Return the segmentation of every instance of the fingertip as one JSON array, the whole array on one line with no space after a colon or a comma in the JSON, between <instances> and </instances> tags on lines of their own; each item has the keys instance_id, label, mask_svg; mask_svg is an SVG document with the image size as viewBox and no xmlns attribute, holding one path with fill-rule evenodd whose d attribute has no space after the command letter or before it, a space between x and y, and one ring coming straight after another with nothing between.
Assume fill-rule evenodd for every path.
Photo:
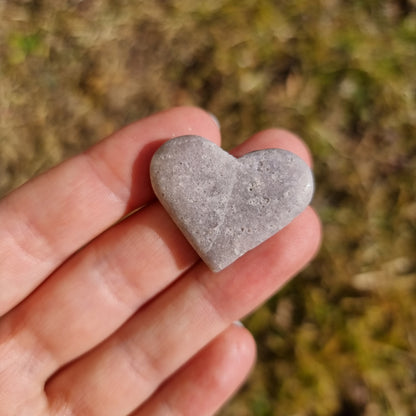
<instances>
[{"instance_id":1,"label":"fingertip","mask_svg":"<svg viewBox=\"0 0 416 416\"><path fill-rule=\"evenodd\" d=\"M220 126L218 119L211 113L199 107L191 106L182 106L169 109L164 112L163 113L172 124L172 133L170 138L177 137L183 135L198 135L206 138L212 141L218 145L221 145Z\"/></svg>"},{"instance_id":2,"label":"fingertip","mask_svg":"<svg viewBox=\"0 0 416 416\"><path fill-rule=\"evenodd\" d=\"M210 115L215 123L220 130L221 127L220 122L218 118L213 113L209 112Z\"/></svg>"},{"instance_id":3,"label":"fingertip","mask_svg":"<svg viewBox=\"0 0 416 416\"><path fill-rule=\"evenodd\" d=\"M289 264L293 259L296 273L302 269L312 260L319 250L321 244L322 234L322 229L320 219L314 210L309 206L288 225L276 235L271 238L275 240L279 246L283 245L287 247L287 251L286 255L287 259L286 263Z\"/></svg>"},{"instance_id":4,"label":"fingertip","mask_svg":"<svg viewBox=\"0 0 416 416\"><path fill-rule=\"evenodd\" d=\"M273 129L271 135L275 134L275 135L279 136L281 142L281 146L287 146L287 149L296 154L300 157L311 167L313 166L313 160L311 152L309 148L306 144L304 140L294 133L290 131L283 129Z\"/></svg>"},{"instance_id":5,"label":"fingertip","mask_svg":"<svg viewBox=\"0 0 416 416\"><path fill-rule=\"evenodd\" d=\"M159 146L165 141L177 137L185 135L196 135L204 137L220 146L221 140L219 127L210 113L198 107L186 106L180 106L167 109L131 123L108 137L106 141L112 141L117 140L118 145L123 138L130 147L132 142L138 143L145 142L156 142Z\"/></svg>"},{"instance_id":6,"label":"fingertip","mask_svg":"<svg viewBox=\"0 0 416 416\"><path fill-rule=\"evenodd\" d=\"M286 275L290 279L303 270L310 264L320 250L322 239L322 226L319 218L314 209L309 206L286 227L280 233L279 240L279 245L287 245L285 265L281 268L287 266L293 270ZM282 284L289 279L285 279Z\"/></svg>"},{"instance_id":7,"label":"fingertip","mask_svg":"<svg viewBox=\"0 0 416 416\"><path fill-rule=\"evenodd\" d=\"M316 211L310 205L304 212L303 214L305 226L305 236L309 241L309 261L313 259L316 255L321 247L323 235L323 230L321 221Z\"/></svg>"},{"instance_id":8,"label":"fingertip","mask_svg":"<svg viewBox=\"0 0 416 416\"><path fill-rule=\"evenodd\" d=\"M232 324L222 332L200 351L183 367L175 374L142 406L132 415L137 416L153 414L166 414L166 409L169 408L169 414L194 415L211 415L217 412L222 405L231 397L246 379L253 366L256 356L256 348L254 339L248 330L243 327Z\"/></svg>"},{"instance_id":9,"label":"fingertip","mask_svg":"<svg viewBox=\"0 0 416 416\"><path fill-rule=\"evenodd\" d=\"M225 333L224 339L227 343L230 351L230 354L235 355L235 352L237 352L239 357L247 363L252 363L248 366L250 369L256 358L257 352L256 342L254 338L250 331L246 328L243 325L240 321L235 321L229 328Z\"/></svg>"},{"instance_id":10,"label":"fingertip","mask_svg":"<svg viewBox=\"0 0 416 416\"><path fill-rule=\"evenodd\" d=\"M255 363L257 355L257 350L255 341L253 336L246 328L232 324L214 341L215 349L211 350L216 356L215 360L217 364L216 370L212 369L212 375L218 390L229 391L227 395L229 396L233 394L245 380L251 371Z\"/></svg>"},{"instance_id":11,"label":"fingertip","mask_svg":"<svg viewBox=\"0 0 416 416\"><path fill-rule=\"evenodd\" d=\"M252 151L270 148L278 148L290 151L303 159L309 166L313 166L312 156L308 147L302 139L295 134L287 130L283 129L272 128L270 129L264 130L257 133L252 136L245 142L233 150L233 154L238 157L242 156L244 154Z\"/></svg>"}]
</instances>

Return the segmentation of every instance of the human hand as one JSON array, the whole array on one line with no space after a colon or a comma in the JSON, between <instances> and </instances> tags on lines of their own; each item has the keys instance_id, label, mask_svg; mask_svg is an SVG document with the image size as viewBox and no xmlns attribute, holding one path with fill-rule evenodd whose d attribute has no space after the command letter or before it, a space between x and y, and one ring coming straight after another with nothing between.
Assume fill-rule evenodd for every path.
<instances>
[{"instance_id":1,"label":"human hand","mask_svg":"<svg viewBox=\"0 0 416 416\"><path fill-rule=\"evenodd\" d=\"M203 264L155 198L150 185L148 169L152 154L166 139L187 134L203 136L219 144L220 133L212 118L200 109L176 108L153 116L126 127L80 155L65 162L27 183L0 201L0 414L6 416L84 415L88 416L127 415L212 415L242 382L252 365L255 355L254 341L248 331L231 323L247 314L273 293L310 260L320 244L320 224L312 209L308 208L287 227L219 273L214 274ZM275 147L291 150L310 163L309 153L303 143L290 133L278 130L268 130L257 134L234 150L236 157L256 149ZM141 205L145 207L119 222L122 217Z\"/></svg>"}]
</instances>

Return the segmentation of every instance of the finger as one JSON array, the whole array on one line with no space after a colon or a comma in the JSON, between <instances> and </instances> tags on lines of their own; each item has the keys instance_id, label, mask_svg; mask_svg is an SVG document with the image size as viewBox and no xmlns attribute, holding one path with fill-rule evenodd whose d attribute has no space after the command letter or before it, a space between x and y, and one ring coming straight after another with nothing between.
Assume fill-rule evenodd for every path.
<instances>
[{"instance_id":1,"label":"finger","mask_svg":"<svg viewBox=\"0 0 416 416\"><path fill-rule=\"evenodd\" d=\"M53 394L53 401L61 402L67 400L74 414L84 411L76 406L85 404L84 396L87 391L91 414L110 415L127 414L150 397L162 382L186 362L192 356L226 328L233 321L248 313L268 297L311 259L318 247L320 229L318 220L311 209L307 209L281 232L244 256L222 272L215 274L209 271L204 264L200 263L143 308L114 335L98 347L63 370L50 381L50 390ZM112 394L116 382L125 395L122 404L112 405L112 400L107 400ZM105 413L94 413L95 403L106 402Z\"/></svg>"},{"instance_id":2,"label":"finger","mask_svg":"<svg viewBox=\"0 0 416 416\"><path fill-rule=\"evenodd\" d=\"M255 344L251 335L246 329L232 325L216 338L176 373L142 406L131 416L171 416L175 415L192 416L197 416L213 415L226 401L242 383L253 365L255 357ZM122 397L121 393L118 397Z\"/></svg>"},{"instance_id":3,"label":"finger","mask_svg":"<svg viewBox=\"0 0 416 416\"><path fill-rule=\"evenodd\" d=\"M43 383L57 368L74 359L98 344L112 333L139 308L198 261L198 256L177 228L159 203L155 202L139 211L105 232L70 259L49 278L43 285L21 304L4 317L0 325L0 344L3 336L7 339L9 332L4 332L4 328L14 328L12 342L24 346L23 354L27 355L37 350L36 370L32 368L32 376Z\"/></svg>"},{"instance_id":4,"label":"finger","mask_svg":"<svg viewBox=\"0 0 416 416\"><path fill-rule=\"evenodd\" d=\"M304 160L309 166L313 165L312 157L309 148L305 145L304 141L292 132L282 129L267 129L269 130L264 130L254 135L248 140L230 152L235 156L240 157L249 152L271 148L279 148L291 151L291 152L296 154Z\"/></svg>"},{"instance_id":5,"label":"finger","mask_svg":"<svg viewBox=\"0 0 416 416\"><path fill-rule=\"evenodd\" d=\"M207 113L195 108L176 108L150 117L133 124L116 133L82 154L63 163L22 186L0 202L0 316L17 304L69 256L131 210L147 203L153 198L148 171L151 156L163 140L186 134L198 134L220 143L218 126Z\"/></svg>"}]
</instances>

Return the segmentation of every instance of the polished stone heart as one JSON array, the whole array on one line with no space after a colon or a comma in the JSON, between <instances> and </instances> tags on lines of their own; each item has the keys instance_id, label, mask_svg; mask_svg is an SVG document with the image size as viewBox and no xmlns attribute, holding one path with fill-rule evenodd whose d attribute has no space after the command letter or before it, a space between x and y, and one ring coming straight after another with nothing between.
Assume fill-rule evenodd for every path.
<instances>
[{"instance_id":1,"label":"polished stone heart","mask_svg":"<svg viewBox=\"0 0 416 416\"><path fill-rule=\"evenodd\" d=\"M168 141L157 150L151 162L150 173L152 185L157 197L199 255L213 271L220 271L245 253L269 238L288 224L308 206L313 194L313 177L310 169L305 162L293 153L280 149L268 149L251 152L237 159L213 143L199 136L183 136Z\"/></svg>"}]
</instances>

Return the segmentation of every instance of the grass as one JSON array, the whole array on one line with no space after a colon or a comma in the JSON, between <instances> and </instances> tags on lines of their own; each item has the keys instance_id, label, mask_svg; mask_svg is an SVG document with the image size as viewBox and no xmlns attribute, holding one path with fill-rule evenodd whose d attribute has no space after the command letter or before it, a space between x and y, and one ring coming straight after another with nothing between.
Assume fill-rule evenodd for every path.
<instances>
[{"instance_id":1,"label":"grass","mask_svg":"<svg viewBox=\"0 0 416 416\"><path fill-rule=\"evenodd\" d=\"M416 414L416 317L414 305L416 294L416 191L414 186L416 166L416 4L414 0L323 0L319 1L219 0L214 2L174 1L68 1L65 7L58 1L0 2L0 194L4 194L38 172L78 152L123 125L158 110L180 104L195 104L215 113L221 122L225 148L230 148L258 130L276 125L295 131L305 139L314 153L317 191L314 203L324 222L324 242L319 256L302 274L245 321L258 341L259 362L246 386L222 412L221 416L349 416L410 416Z\"/></svg>"}]
</instances>

